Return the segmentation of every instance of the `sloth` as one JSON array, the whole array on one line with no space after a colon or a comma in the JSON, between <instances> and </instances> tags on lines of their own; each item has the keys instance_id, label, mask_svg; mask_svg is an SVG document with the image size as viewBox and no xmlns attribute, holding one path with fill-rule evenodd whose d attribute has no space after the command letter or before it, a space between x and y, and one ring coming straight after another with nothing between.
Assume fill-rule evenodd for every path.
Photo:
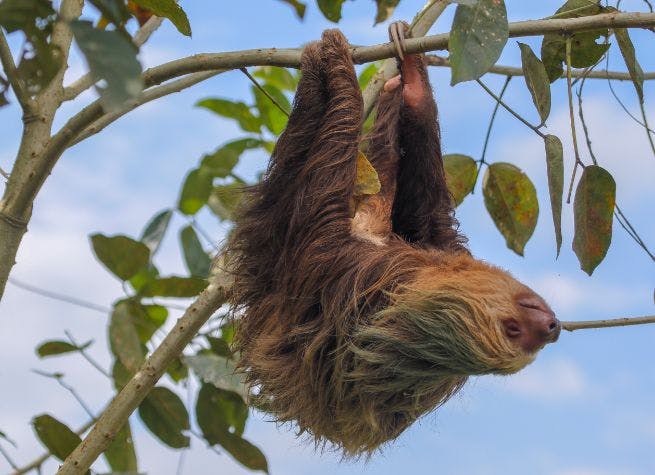
<instances>
[{"instance_id":1,"label":"sloth","mask_svg":"<svg viewBox=\"0 0 655 475\"><path fill-rule=\"evenodd\" d=\"M236 319L235 349L240 356L239 367L251 388L254 405L270 413L277 422L294 422L300 434L307 433L318 445L335 447L346 456L370 455L383 444L394 439L422 415L440 406L463 387L469 375L512 374L531 363L539 349L558 338L561 325L543 298L504 271L471 256L455 219L453 201L446 186L437 113L423 55L401 53L399 63L401 74L386 83L378 101L375 124L369 134L362 138L363 102L346 38L337 30L327 30L320 41L308 44L302 52L301 76L287 128L279 138L262 181L246 191L227 249L228 266L234 278L230 303ZM375 195L355 196L358 154L362 145L378 175L382 190ZM395 25L395 32L405 33L407 24Z\"/></svg>"}]
</instances>

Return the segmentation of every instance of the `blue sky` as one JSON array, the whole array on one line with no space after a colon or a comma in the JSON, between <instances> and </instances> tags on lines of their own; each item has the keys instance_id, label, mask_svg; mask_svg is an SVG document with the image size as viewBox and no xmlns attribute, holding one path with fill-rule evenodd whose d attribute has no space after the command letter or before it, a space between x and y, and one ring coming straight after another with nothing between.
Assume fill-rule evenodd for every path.
<instances>
[{"instance_id":1,"label":"blue sky","mask_svg":"<svg viewBox=\"0 0 655 475\"><path fill-rule=\"evenodd\" d=\"M558 343L545 349L534 364L515 376L474 378L460 394L437 412L426 417L368 462L341 462L337 453L317 453L287 427L280 428L254 414L245 435L266 452L273 475L431 473L477 475L646 475L655 473L655 370L655 326L564 333ZM64 154L40 195L12 277L108 306L123 294L119 283L104 271L90 252L88 234L95 233L138 235L145 222L160 209L175 204L182 179L202 154L241 134L233 124L192 106L200 97L216 96L248 100L250 85L241 73L226 73L184 92L147 105ZM456 212L475 255L507 269L544 296L563 321L654 314L655 266L616 224L609 254L591 278L582 272L571 249L572 217L570 206L564 210L564 242L560 258L556 260L553 228L548 207L543 146L541 140L501 109L494 130L487 160L512 162L525 170L536 184L542 208L537 227L523 258L510 252L485 211L479 189ZM20 445L9 450L18 463L27 462L42 451L28 424L32 416L46 410L75 428L87 418L69 394L52 382L30 372L34 368L63 372L93 409L100 412L110 393L110 382L76 357L38 361L32 348L45 339L62 338L66 328L79 340L95 339L91 354L106 367L110 362L104 334L108 316L36 296L10 285L0 306L0 372L0 428ZM194 31L193 39L183 38L166 22L142 51L141 59L147 67L198 52L212 52L264 47L294 47L319 37L322 30L331 26L311 4L304 22L298 21L290 8L276 0L248 0L229 2L183 1ZM616 176L618 202L648 243L655 248L654 197L655 158L649 152L644 132L627 118L612 98L604 81L587 81L585 106L598 161ZM479 156L493 102L474 83L449 87L449 69L434 69L430 75L439 104L445 151ZM344 3L344 19L339 26L354 45L386 42L386 23L373 28L374 2L360 0ZM141 470L153 474L175 473L180 453L164 448L134 419ZM226 454L216 455L196 439L185 457L183 474L247 473ZM10 169L19 138L19 112L13 106L0 109L0 167ZM572 160L565 87L559 82L553 89L554 104L547 130L562 137L569 176ZM177 230L185 221L177 216L156 262L166 273L184 273L177 242ZM508 0L510 21L552 15L560 2ZM522 78L515 78L505 97L520 113L536 122L537 116ZM646 71L655 70L652 32L633 32L638 58ZM239 173L253 177L267 162L262 153L248 153L239 164ZM423 0L403 0L393 19L411 19ZM219 242L225 230L207 213L200 214L203 225ZM500 60L504 64L521 64L515 40L510 40ZM631 83L616 86L632 111L638 111ZM91 92L64 108L57 124L94 97ZM655 122L655 89L650 82L645 89L651 122ZM74 80L85 68L75 54L68 79ZM440 32L450 28L452 8L431 31ZM484 80L498 91L504 78L489 76ZM614 45L611 61L614 69L624 69ZM642 1L623 1L625 10L642 8ZM57 465L50 461L43 473L52 473ZM539 41L525 40L538 52ZM10 467L0 458L0 473Z\"/></svg>"}]
</instances>

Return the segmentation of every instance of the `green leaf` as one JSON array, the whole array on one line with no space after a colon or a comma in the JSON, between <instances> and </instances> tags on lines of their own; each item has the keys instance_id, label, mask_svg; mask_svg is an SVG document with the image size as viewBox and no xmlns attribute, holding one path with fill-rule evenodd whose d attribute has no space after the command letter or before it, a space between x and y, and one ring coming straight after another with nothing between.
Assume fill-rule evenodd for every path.
<instances>
[{"instance_id":1,"label":"green leaf","mask_svg":"<svg viewBox=\"0 0 655 475\"><path fill-rule=\"evenodd\" d=\"M196 106L204 108L224 117L236 120L242 129L248 132L260 133L261 129L261 123L258 117L253 114L248 106L242 102L234 102L229 100L217 98L207 98L196 103Z\"/></svg>"},{"instance_id":2,"label":"green leaf","mask_svg":"<svg viewBox=\"0 0 655 475\"><path fill-rule=\"evenodd\" d=\"M563 181L564 181L563 160L563 149L562 144L559 138L553 135L546 135L545 140L547 171L550 200L556 239L557 253L559 257L562 241L561 221L562 209Z\"/></svg>"},{"instance_id":3,"label":"green leaf","mask_svg":"<svg viewBox=\"0 0 655 475\"><path fill-rule=\"evenodd\" d=\"M214 188L209 198L208 203L211 210L223 221L234 219L234 213L241 201L242 197L243 185L236 183L218 186Z\"/></svg>"},{"instance_id":4,"label":"green leaf","mask_svg":"<svg viewBox=\"0 0 655 475\"><path fill-rule=\"evenodd\" d=\"M217 443L222 433L227 432L233 432L240 436L243 433L248 415L248 407L240 397L233 392L220 389L211 384L203 383L198 395L196 406L196 419L205 439L212 445Z\"/></svg>"},{"instance_id":5,"label":"green leaf","mask_svg":"<svg viewBox=\"0 0 655 475\"><path fill-rule=\"evenodd\" d=\"M32 418L32 425L38 438L53 456L62 461L66 459L81 442L81 438L66 425L48 414L43 414Z\"/></svg>"},{"instance_id":6,"label":"green leaf","mask_svg":"<svg viewBox=\"0 0 655 475\"><path fill-rule=\"evenodd\" d=\"M327 19L335 23L339 22L341 15L342 6L345 0L317 0L318 5L320 10Z\"/></svg>"},{"instance_id":7,"label":"green leaf","mask_svg":"<svg viewBox=\"0 0 655 475\"><path fill-rule=\"evenodd\" d=\"M123 472L134 473L138 472L137 460L130 426L128 421L119 431L104 453L104 456L113 472Z\"/></svg>"},{"instance_id":8,"label":"green leaf","mask_svg":"<svg viewBox=\"0 0 655 475\"><path fill-rule=\"evenodd\" d=\"M237 393L245 400L247 399L247 388L245 384L245 379L242 373L237 372L235 364L231 359L226 358L210 353L201 353L196 355L184 356L183 360L187 366L191 368L204 382L209 383L218 388Z\"/></svg>"},{"instance_id":9,"label":"green leaf","mask_svg":"<svg viewBox=\"0 0 655 475\"><path fill-rule=\"evenodd\" d=\"M535 187L527 176L517 167L508 163L494 163L489 166L483 180L483 192L485 205L496 226L505 238L507 246L519 255L523 255L525 245L533 233L536 225L539 210Z\"/></svg>"},{"instance_id":10,"label":"green leaf","mask_svg":"<svg viewBox=\"0 0 655 475\"><path fill-rule=\"evenodd\" d=\"M138 50L130 40L117 31L107 31L94 28L91 22L74 20L70 23L75 39L87 62L92 76L95 81L105 80L106 87L97 86L105 108L109 110L117 110L125 101L137 97L143 89L143 82L141 77L142 69L137 57Z\"/></svg>"},{"instance_id":11,"label":"green leaf","mask_svg":"<svg viewBox=\"0 0 655 475\"><path fill-rule=\"evenodd\" d=\"M117 358L114 362L112 369L112 377L115 388L117 392L121 390L130 380L133 377L134 373L129 371Z\"/></svg>"},{"instance_id":12,"label":"green leaf","mask_svg":"<svg viewBox=\"0 0 655 475\"><path fill-rule=\"evenodd\" d=\"M54 341L49 341L45 342L38 346L36 350L37 354L40 358L68 353L72 352L76 352L87 348L92 342L92 340L80 346L77 346L65 341L60 341L56 340Z\"/></svg>"},{"instance_id":13,"label":"green leaf","mask_svg":"<svg viewBox=\"0 0 655 475\"><path fill-rule=\"evenodd\" d=\"M229 347L228 343L225 339L209 336L205 336L210 346L211 351L215 354L222 357L228 358L232 358L232 353Z\"/></svg>"},{"instance_id":14,"label":"green leaf","mask_svg":"<svg viewBox=\"0 0 655 475\"><path fill-rule=\"evenodd\" d=\"M544 124L550 113L551 107L551 99L550 82L545 68L543 64L537 57L528 45L523 43L518 43L521 51L522 65L525 81L541 119L541 124Z\"/></svg>"},{"instance_id":15,"label":"green leaf","mask_svg":"<svg viewBox=\"0 0 655 475\"><path fill-rule=\"evenodd\" d=\"M577 187L574 202L574 217L575 229L573 243L573 249L577 256L582 268L590 276L604 258L610 245L612 236L612 222L615 203L616 186L613 178L608 171L596 165L592 165L585 168Z\"/></svg>"},{"instance_id":16,"label":"green leaf","mask_svg":"<svg viewBox=\"0 0 655 475\"><path fill-rule=\"evenodd\" d=\"M283 91L295 91L298 83L296 78L286 68L271 66L263 66L256 69L253 73L254 77L264 80L264 82L278 88Z\"/></svg>"},{"instance_id":17,"label":"green leaf","mask_svg":"<svg viewBox=\"0 0 655 475\"><path fill-rule=\"evenodd\" d=\"M140 292L143 287L154 279L159 277L159 271L154 265L150 264L148 266L144 267L136 274L129 279L129 283L137 293Z\"/></svg>"},{"instance_id":18,"label":"green leaf","mask_svg":"<svg viewBox=\"0 0 655 475\"><path fill-rule=\"evenodd\" d=\"M283 93L276 87L265 83L262 87L286 112L284 112L265 94L256 87L252 86L252 92L255 98L255 102L259 112L262 123L275 135L279 135L285 128L288 120L288 113L291 108L289 101Z\"/></svg>"},{"instance_id":19,"label":"green leaf","mask_svg":"<svg viewBox=\"0 0 655 475\"><path fill-rule=\"evenodd\" d=\"M297 0L280 0L283 2L293 7L298 17L302 20L304 17L306 8L306 4L301 2Z\"/></svg>"},{"instance_id":20,"label":"green leaf","mask_svg":"<svg viewBox=\"0 0 655 475\"><path fill-rule=\"evenodd\" d=\"M240 463L251 470L259 470L268 473L268 468L267 461L261 450L246 440L235 434L228 432L217 434L217 442Z\"/></svg>"},{"instance_id":21,"label":"green leaf","mask_svg":"<svg viewBox=\"0 0 655 475\"><path fill-rule=\"evenodd\" d=\"M199 211L207 202L211 191L213 179L212 175L208 169L202 168L192 170L187 176L183 185L179 200L178 209L183 213L187 215L193 215Z\"/></svg>"},{"instance_id":22,"label":"green leaf","mask_svg":"<svg viewBox=\"0 0 655 475\"><path fill-rule=\"evenodd\" d=\"M377 5L377 11L375 19L375 25L382 22L386 21L393 13L400 0L375 0Z\"/></svg>"},{"instance_id":23,"label":"green leaf","mask_svg":"<svg viewBox=\"0 0 655 475\"><path fill-rule=\"evenodd\" d=\"M55 45L50 44L36 37L31 40L32 47L27 54L23 55L16 69L17 75L24 85L27 91L31 95L35 95L42 91L50 83L61 67L61 53L59 48Z\"/></svg>"},{"instance_id":24,"label":"green leaf","mask_svg":"<svg viewBox=\"0 0 655 475\"><path fill-rule=\"evenodd\" d=\"M126 280L133 276L148 264L150 252L147 246L142 243L121 235L110 237L98 233L91 236L91 241L94 252L99 261L103 263L107 268L111 272L122 280Z\"/></svg>"},{"instance_id":25,"label":"green leaf","mask_svg":"<svg viewBox=\"0 0 655 475\"><path fill-rule=\"evenodd\" d=\"M191 28L186 14L184 11L175 0L133 0L136 4L145 9L152 11L157 16L169 19L172 22L179 32L186 36L191 36Z\"/></svg>"},{"instance_id":26,"label":"green leaf","mask_svg":"<svg viewBox=\"0 0 655 475\"><path fill-rule=\"evenodd\" d=\"M358 82L361 89L364 90L378 70L380 65L377 63L371 63L364 68L361 72L358 77Z\"/></svg>"},{"instance_id":27,"label":"green leaf","mask_svg":"<svg viewBox=\"0 0 655 475\"><path fill-rule=\"evenodd\" d=\"M189 225L182 229L180 233L180 241L185 261L187 268L192 276L204 278L208 278L211 265L211 260L209 256L204 250L193 227Z\"/></svg>"},{"instance_id":28,"label":"green leaf","mask_svg":"<svg viewBox=\"0 0 655 475\"><path fill-rule=\"evenodd\" d=\"M644 85L644 73L639 63L636 58L634 45L631 40L627 29L622 28L614 29L614 34L617 40L621 52L627 67L629 73L637 93L640 103L644 103L643 83Z\"/></svg>"},{"instance_id":29,"label":"green leaf","mask_svg":"<svg viewBox=\"0 0 655 475\"><path fill-rule=\"evenodd\" d=\"M451 84L454 85L460 82L477 79L487 72L497 61L508 38L509 30L504 0L480 0L473 6L461 4L457 7L449 40L450 60L452 72Z\"/></svg>"},{"instance_id":30,"label":"green leaf","mask_svg":"<svg viewBox=\"0 0 655 475\"><path fill-rule=\"evenodd\" d=\"M159 278L154 280L146 285L141 291L141 295L145 297L156 297L154 296L167 297L185 298L194 297L207 287L207 280L195 277L184 277L170 276L172 277Z\"/></svg>"},{"instance_id":31,"label":"green leaf","mask_svg":"<svg viewBox=\"0 0 655 475\"><path fill-rule=\"evenodd\" d=\"M169 389L162 387L155 387L148 395L140 405L138 410L139 416L149 430L159 439L165 444L173 448L185 448L190 446L190 438L182 433L190 429L189 416L185 406L179 397Z\"/></svg>"},{"instance_id":32,"label":"green leaf","mask_svg":"<svg viewBox=\"0 0 655 475\"><path fill-rule=\"evenodd\" d=\"M125 300L119 302L115 305L111 316L109 328L109 336L111 349L113 353L130 372L136 372L144 361L145 353L135 325L132 313L134 303L130 301Z\"/></svg>"},{"instance_id":33,"label":"green leaf","mask_svg":"<svg viewBox=\"0 0 655 475\"><path fill-rule=\"evenodd\" d=\"M211 154L202 156L201 166L205 171L214 177L223 178L227 177L232 171L238 162L241 155L245 150L257 148L262 146L262 141L254 138L243 138L225 144Z\"/></svg>"},{"instance_id":34,"label":"green leaf","mask_svg":"<svg viewBox=\"0 0 655 475\"><path fill-rule=\"evenodd\" d=\"M156 253L166 232L172 216L172 210L166 209L157 214L149 221L142 234L140 240L143 243L150 249L151 256Z\"/></svg>"},{"instance_id":35,"label":"green leaf","mask_svg":"<svg viewBox=\"0 0 655 475\"><path fill-rule=\"evenodd\" d=\"M357 159L356 178L353 193L354 196L372 195L376 194L380 191L381 187L377 171L376 171L363 152L359 151Z\"/></svg>"},{"instance_id":36,"label":"green leaf","mask_svg":"<svg viewBox=\"0 0 655 475\"><path fill-rule=\"evenodd\" d=\"M9 33L20 30L25 31L28 35L38 28L38 25L46 21L53 20L56 14L51 2L47 0L3 0L0 4L0 24Z\"/></svg>"},{"instance_id":37,"label":"green leaf","mask_svg":"<svg viewBox=\"0 0 655 475\"><path fill-rule=\"evenodd\" d=\"M168 317L168 310L165 306L155 304L145 305L135 300L129 300L130 310L133 322L139 336L139 340L144 344L150 340L155 332L164 325Z\"/></svg>"},{"instance_id":38,"label":"green leaf","mask_svg":"<svg viewBox=\"0 0 655 475\"><path fill-rule=\"evenodd\" d=\"M455 206L459 206L463 201L466 196L472 192L477 178L477 168L475 160L469 156L458 154L449 154L443 156L443 161L446 178L446 182L449 190L454 200Z\"/></svg>"},{"instance_id":39,"label":"green leaf","mask_svg":"<svg viewBox=\"0 0 655 475\"><path fill-rule=\"evenodd\" d=\"M599 37L608 35L608 29L599 29L571 34L571 66L578 68L586 68L598 62L608 49L609 45L595 43ZM555 33L544 34L541 50L541 58L551 83L561 77L564 71L562 64L566 58L566 36ZM573 18L596 15L607 11L598 2L590 0L569 0L561 7L557 11L553 17L560 18Z\"/></svg>"},{"instance_id":40,"label":"green leaf","mask_svg":"<svg viewBox=\"0 0 655 475\"><path fill-rule=\"evenodd\" d=\"M175 358L171 364L168 367L166 372L175 383L177 383L187 378L188 376L188 367L182 362L180 358Z\"/></svg>"}]
</instances>

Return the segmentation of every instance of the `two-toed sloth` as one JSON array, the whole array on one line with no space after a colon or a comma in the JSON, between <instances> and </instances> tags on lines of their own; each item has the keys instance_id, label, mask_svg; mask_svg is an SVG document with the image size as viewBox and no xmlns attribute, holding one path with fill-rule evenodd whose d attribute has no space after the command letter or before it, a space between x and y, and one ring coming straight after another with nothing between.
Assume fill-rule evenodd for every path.
<instances>
[{"instance_id":1,"label":"two-toed sloth","mask_svg":"<svg viewBox=\"0 0 655 475\"><path fill-rule=\"evenodd\" d=\"M560 324L542 298L504 271L472 257L457 229L452 200L446 187L436 108L422 55L405 55L401 63L401 76L388 81L380 97L374 129L361 141L363 103L347 41L338 30L325 31L321 41L307 45L302 55L302 73L288 125L278 141L263 181L248 191L228 247L229 265L234 275L232 302L237 320L236 349L258 404L280 421L294 421L302 432L308 432L319 442L333 443L347 455L369 453L398 435L423 414L439 406L460 389L470 375L514 373L529 364L544 345L558 339ZM366 154L379 174L381 192L357 201L353 199L359 146L366 142Z\"/></svg>"}]
</instances>

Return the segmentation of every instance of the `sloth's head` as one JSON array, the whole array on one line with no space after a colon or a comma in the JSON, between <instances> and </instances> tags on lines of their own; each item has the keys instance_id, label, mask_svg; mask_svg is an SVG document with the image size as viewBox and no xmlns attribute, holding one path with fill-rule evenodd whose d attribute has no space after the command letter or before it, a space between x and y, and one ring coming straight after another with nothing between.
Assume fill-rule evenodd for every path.
<instances>
[{"instance_id":1,"label":"sloth's head","mask_svg":"<svg viewBox=\"0 0 655 475\"><path fill-rule=\"evenodd\" d=\"M355 393L349 395L363 407L358 408L369 428L360 427L359 435L372 434L392 439L420 416L445 402L462 387L468 376L487 374L510 374L518 371L534 360L538 351L548 343L556 341L560 331L560 323L542 298L504 271L467 256L463 255L450 258L441 265L422 270L411 284L391 296L391 305L357 325L350 346L353 356L346 378L353 382L351 386ZM381 440L371 441L367 436L361 438L362 446L379 444Z\"/></svg>"}]
</instances>

